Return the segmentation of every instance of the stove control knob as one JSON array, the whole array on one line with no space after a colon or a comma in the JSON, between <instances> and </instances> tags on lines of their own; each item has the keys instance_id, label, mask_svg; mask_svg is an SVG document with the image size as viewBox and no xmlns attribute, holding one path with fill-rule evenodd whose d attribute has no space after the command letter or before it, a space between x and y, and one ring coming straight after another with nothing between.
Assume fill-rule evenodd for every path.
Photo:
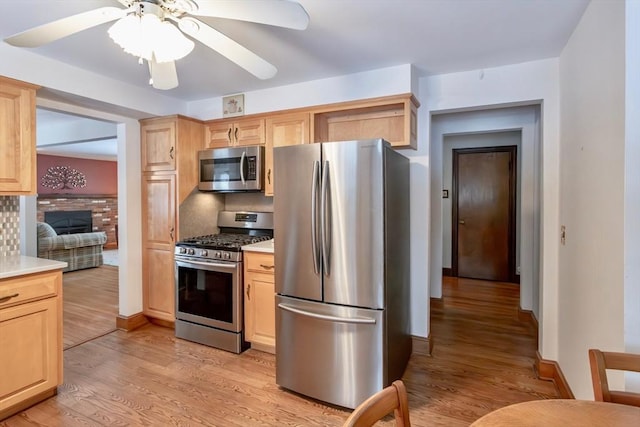
<instances>
[{"instance_id":1,"label":"stove control knob","mask_svg":"<svg viewBox=\"0 0 640 427\"><path fill-rule=\"evenodd\" d=\"M195 250L191 248L187 249L187 254L189 255L193 255L195 254Z\"/></svg>"},{"instance_id":2,"label":"stove control knob","mask_svg":"<svg viewBox=\"0 0 640 427\"><path fill-rule=\"evenodd\" d=\"M179 253L181 254L185 254L187 252L186 248L182 247L179 248Z\"/></svg>"},{"instance_id":3,"label":"stove control knob","mask_svg":"<svg viewBox=\"0 0 640 427\"><path fill-rule=\"evenodd\" d=\"M222 258L222 253L219 251L217 251L214 256L215 258L220 259Z\"/></svg>"},{"instance_id":4,"label":"stove control knob","mask_svg":"<svg viewBox=\"0 0 640 427\"><path fill-rule=\"evenodd\" d=\"M231 258L231 254L229 252L225 252L224 255L224 259L229 260Z\"/></svg>"},{"instance_id":5,"label":"stove control knob","mask_svg":"<svg viewBox=\"0 0 640 427\"><path fill-rule=\"evenodd\" d=\"M201 257L207 257L208 253L208 251L206 250L202 250L201 253Z\"/></svg>"}]
</instances>

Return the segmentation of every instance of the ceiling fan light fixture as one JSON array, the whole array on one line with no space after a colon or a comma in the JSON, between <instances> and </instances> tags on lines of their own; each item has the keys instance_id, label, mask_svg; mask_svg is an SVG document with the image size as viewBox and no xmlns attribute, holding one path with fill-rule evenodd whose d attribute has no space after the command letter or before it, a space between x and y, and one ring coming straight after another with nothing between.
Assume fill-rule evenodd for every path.
<instances>
[{"instance_id":1,"label":"ceiling fan light fixture","mask_svg":"<svg viewBox=\"0 0 640 427\"><path fill-rule=\"evenodd\" d=\"M182 58L191 52L194 47L194 42L189 39L173 25L166 21L162 21L157 15L150 13L144 14L131 14L120 19L109 28L108 33L112 40L117 44L127 53L151 62L153 56L157 62L169 62Z\"/></svg>"},{"instance_id":2,"label":"ceiling fan light fixture","mask_svg":"<svg viewBox=\"0 0 640 427\"><path fill-rule=\"evenodd\" d=\"M168 62L183 58L187 55L194 49L195 43L189 39L175 26L167 21L163 21L157 29L154 39L153 53L157 62Z\"/></svg>"}]
</instances>

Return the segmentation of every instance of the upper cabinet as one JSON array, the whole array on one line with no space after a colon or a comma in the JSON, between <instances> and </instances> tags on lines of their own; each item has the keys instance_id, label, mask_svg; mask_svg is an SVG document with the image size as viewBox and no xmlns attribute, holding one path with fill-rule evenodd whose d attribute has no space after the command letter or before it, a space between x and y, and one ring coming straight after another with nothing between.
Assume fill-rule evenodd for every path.
<instances>
[{"instance_id":1,"label":"upper cabinet","mask_svg":"<svg viewBox=\"0 0 640 427\"><path fill-rule=\"evenodd\" d=\"M250 119L216 120L207 123L205 129L205 146L209 148L221 148L235 146L259 145L265 143L265 119Z\"/></svg>"},{"instance_id":2,"label":"upper cabinet","mask_svg":"<svg viewBox=\"0 0 640 427\"><path fill-rule=\"evenodd\" d=\"M417 109L420 103L410 94L387 97L329 105L315 110L312 125L313 142L342 141L364 139L383 138L396 148L410 148L417 149Z\"/></svg>"},{"instance_id":3,"label":"upper cabinet","mask_svg":"<svg viewBox=\"0 0 640 427\"><path fill-rule=\"evenodd\" d=\"M141 132L141 140L142 148L141 152L142 160L142 168L144 172L161 171L174 171L176 168L176 126L177 124L175 120L164 120L142 124Z\"/></svg>"},{"instance_id":4,"label":"upper cabinet","mask_svg":"<svg viewBox=\"0 0 640 427\"><path fill-rule=\"evenodd\" d=\"M266 137L264 177L265 189L265 196L273 196L274 181L273 170L273 148L281 146L304 144L309 143L310 139L310 114L306 112L283 114L269 117L265 120L266 124Z\"/></svg>"},{"instance_id":5,"label":"upper cabinet","mask_svg":"<svg viewBox=\"0 0 640 427\"><path fill-rule=\"evenodd\" d=\"M36 158L35 135L35 98L37 86L0 76L0 195L23 195L36 194Z\"/></svg>"}]
</instances>

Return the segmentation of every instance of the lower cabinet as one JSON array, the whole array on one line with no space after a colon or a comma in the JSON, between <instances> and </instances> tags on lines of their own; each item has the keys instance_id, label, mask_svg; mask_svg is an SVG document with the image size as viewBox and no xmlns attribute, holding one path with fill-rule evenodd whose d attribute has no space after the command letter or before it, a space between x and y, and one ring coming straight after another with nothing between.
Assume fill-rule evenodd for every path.
<instances>
[{"instance_id":1,"label":"lower cabinet","mask_svg":"<svg viewBox=\"0 0 640 427\"><path fill-rule=\"evenodd\" d=\"M60 270L54 272L40 273L0 280L0 421L38 402L55 394L57 386L62 384L62 313L61 292L62 274Z\"/></svg>"},{"instance_id":2,"label":"lower cabinet","mask_svg":"<svg viewBox=\"0 0 640 427\"><path fill-rule=\"evenodd\" d=\"M175 321L175 280L174 257L173 251L161 249L147 248L143 255L143 263L148 267L143 270L143 313L150 317L171 323Z\"/></svg>"},{"instance_id":3,"label":"lower cabinet","mask_svg":"<svg viewBox=\"0 0 640 427\"><path fill-rule=\"evenodd\" d=\"M251 348L275 354L275 291L274 268L274 257L272 253L256 252L244 252L244 309L245 331L245 340L251 343Z\"/></svg>"}]
</instances>

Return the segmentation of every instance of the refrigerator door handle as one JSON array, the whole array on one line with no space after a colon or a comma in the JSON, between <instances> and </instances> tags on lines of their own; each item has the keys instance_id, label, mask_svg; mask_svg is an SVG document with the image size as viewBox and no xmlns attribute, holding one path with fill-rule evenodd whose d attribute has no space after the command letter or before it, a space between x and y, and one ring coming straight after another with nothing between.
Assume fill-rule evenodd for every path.
<instances>
[{"instance_id":1,"label":"refrigerator door handle","mask_svg":"<svg viewBox=\"0 0 640 427\"><path fill-rule=\"evenodd\" d=\"M327 234L330 233L330 226L327 211L328 207L327 204L329 187L329 161L325 161L324 164L322 174L321 203L320 211L321 215L321 230L322 252L322 258L324 274L327 278L330 274L330 246L328 242Z\"/></svg>"},{"instance_id":2,"label":"refrigerator door handle","mask_svg":"<svg viewBox=\"0 0 640 427\"><path fill-rule=\"evenodd\" d=\"M320 161L314 161L311 196L311 240L314 270L315 274L320 274L320 264L320 253L317 240L317 229L318 231L317 218L318 213L317 206L319 173Z\"/></svg>"},{"instance_id":3,"label":"refrigerator door handle","mask_svg":"<svg viewBox=\"0 0 640 427\"><path fill-rule=\"evenodd\" d=\"M278 307L284 310L297 314L317 319L329 321L342 323L359 324L375 324L376 322L375 318L363 317L341 317L321 314L307 311L295 308L288 305L280 303Z\"/></svg>"}]
</instances>

